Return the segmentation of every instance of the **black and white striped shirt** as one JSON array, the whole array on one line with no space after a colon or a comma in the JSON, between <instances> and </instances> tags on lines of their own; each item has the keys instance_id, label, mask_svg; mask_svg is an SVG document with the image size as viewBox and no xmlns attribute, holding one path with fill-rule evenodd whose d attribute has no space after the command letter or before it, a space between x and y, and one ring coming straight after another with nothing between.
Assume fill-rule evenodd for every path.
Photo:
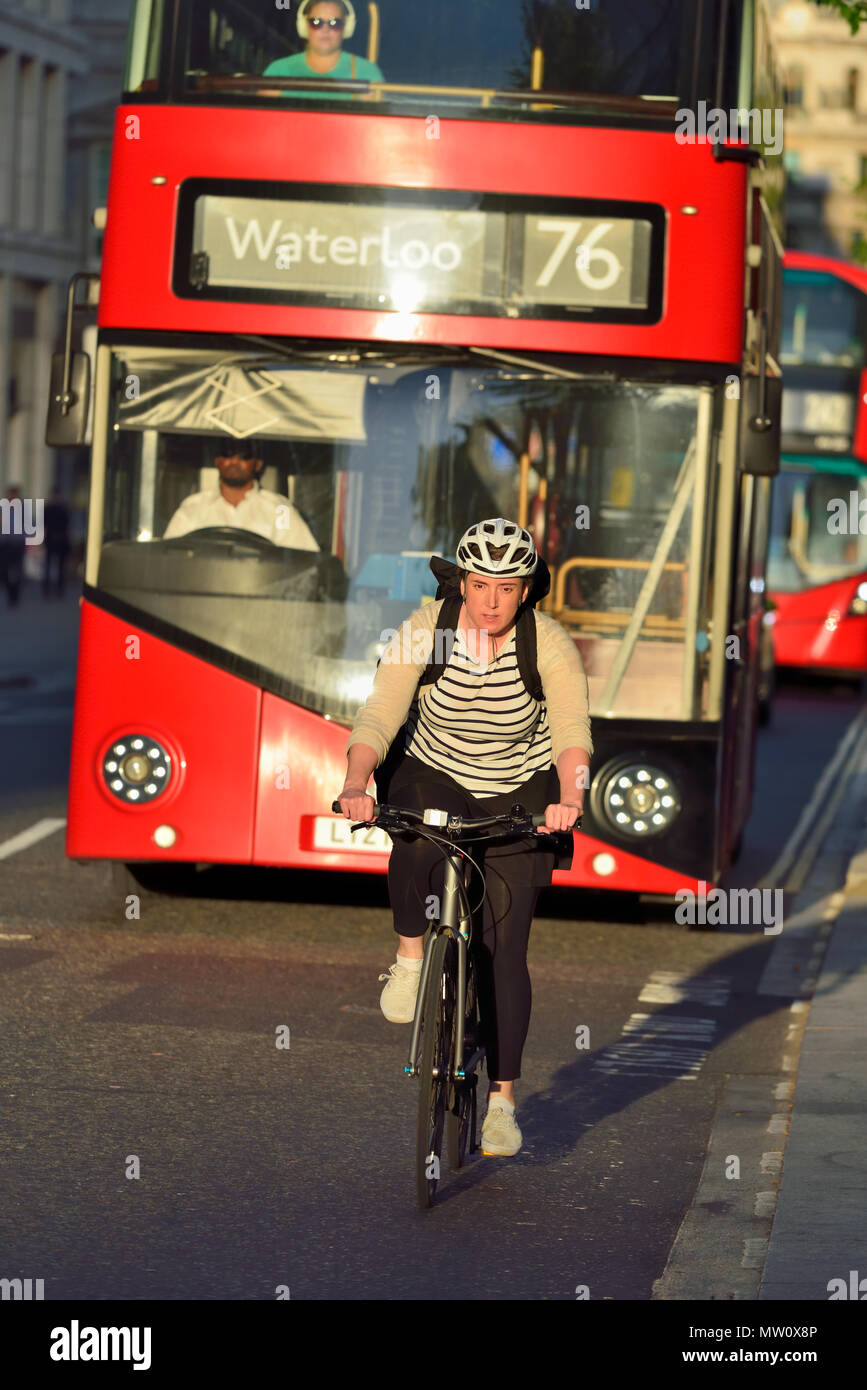
<instances>
[{"instance_id":1,"label":"black and white striped shirt","mask_svg":"<svg viewBox=\"0 0 867 1390\"><path fill-rule=\"evenodd\" d=\"M524 686L518 666L514 627L495 657L479 660L459 627L447 666L436 684L424 686L411 704L405 750L411 757L443 771L478 798L516 790L538 770L550 767L553 759L546 704L535 701Z\"/></svg>"}]
</instances>

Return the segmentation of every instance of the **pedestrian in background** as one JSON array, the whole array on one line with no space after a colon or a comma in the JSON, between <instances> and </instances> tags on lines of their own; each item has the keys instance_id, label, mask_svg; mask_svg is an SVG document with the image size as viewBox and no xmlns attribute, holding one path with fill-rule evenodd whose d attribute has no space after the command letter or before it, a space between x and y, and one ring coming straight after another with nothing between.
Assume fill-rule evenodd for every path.
<instances>
[{"instance_id":1,"label":"pedestrian in background","mask_svg":"<svg viewBox=\"0 0 867 1390\"><path fill-rule=\"evenodd\" d=\"M20 596L26 540L22 529L13 530L12 514L10 509L8 528L0 529L0 581L6 589L7 604L10 608L18 604ZM5 496L9 502L21 501L21 488L16 485L10 485Z\"/></svg>"},{"instance_id":2,"label":"pedestrian in background","mask_svg":"<svg viewBox=\"0 0 867 1390\"><path fill-rule=\"evenodd\" d=\"M69 549L69 510L58 487L54 487L44 512L44 538L45 558L42 589L44 597L50 597L52 590L52 572L54 572L54 591L59 598L63 596L67 560Z\"/></svg>"}]
</instances>

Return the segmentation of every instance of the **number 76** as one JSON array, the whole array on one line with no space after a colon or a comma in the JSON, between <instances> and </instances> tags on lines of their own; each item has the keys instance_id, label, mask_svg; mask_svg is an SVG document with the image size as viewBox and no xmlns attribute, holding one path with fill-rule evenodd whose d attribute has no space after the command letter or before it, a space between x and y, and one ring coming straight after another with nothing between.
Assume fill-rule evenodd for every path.
<instances>
[{"instance_id":1,"label":"number 76","mask_svg":"<svg viewBox=\"0 0 867 1390\"><path fill-rule=\"evenodd\" d=\"M599 290L607 289L614 285L622 271L621 262L612 251L596 246L597 242L612 228L613 224L603 222L596 225L575 248L575 260L576 272L581 282L589 288ZM536 286L541 288L548 287L577 237L583 223L576 220L549 218L537 220L536 227L539 232L553 232L559 234L560 239L536 281ZM595 275L590 268L594 261L606 268Z\"/></svg>"}]
</instances>

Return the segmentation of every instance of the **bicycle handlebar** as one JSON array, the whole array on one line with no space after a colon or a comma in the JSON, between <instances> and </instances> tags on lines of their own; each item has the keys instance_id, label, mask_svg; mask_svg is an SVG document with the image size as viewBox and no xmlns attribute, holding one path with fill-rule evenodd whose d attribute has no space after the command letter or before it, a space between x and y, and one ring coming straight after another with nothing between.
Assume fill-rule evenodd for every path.
<instances>
[{"instance_id":1,"label":"bicycle handlebar","mask_svg":"<svg viewBox=\"0 0 867 1390\"><path fill-rule=\"evenodd\" d=\"M525 833L545 824L545 812L529 814L520 803L515 803L510 812L485 817L469 818L448 814L444 825L438 825L424 820L424 812L415 809L374 802L373 820L377 821L383 815L386 819L393 816L399 819L406 818L416 823L447 832L482 829L498 825ZM342 815L342 809L339 800L333 800L332 811ZM580 829L582 816L579 815L571 829ZM567 831L553 833L571 833Z\"/></svg>"}]
</instances>

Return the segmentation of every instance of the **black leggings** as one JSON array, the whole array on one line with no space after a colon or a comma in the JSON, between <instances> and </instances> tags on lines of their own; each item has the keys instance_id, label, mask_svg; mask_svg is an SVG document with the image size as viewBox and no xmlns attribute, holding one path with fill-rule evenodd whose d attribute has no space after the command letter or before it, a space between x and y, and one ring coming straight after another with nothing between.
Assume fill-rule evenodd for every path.
<instances>
[{"instance_id":1,"label":"black leggings","mask_svg":"<svg viewBox=\"0 0 867 1390\"><path fill-rule=\"evenodd\" d=\"M530 926L540 890L550 884L556 856L542 847L548 837L539 834L530 845L526 839L487 847L477 844L469 850L484 869L487 882L480 943L476 921L474 927L479 978L480 1017L489 1079L499 1081L517 1080L531 1013L531 984L526 960ZM471 817L502 813L518 801L529 811L544 811L547 804L560 802L559 780L554 767L539 771L514 791L477 800L449 776L407 755L391 779L387 802L417 809L432 807ZM428 895L442 896L444 871L442 852L424 839L395 837L387 874L396 934L406 937L422 937L430 924L424 913ZM482 883L474 871L470 881L470 903L478 901Z\"/></svg>"}]
</instances>

